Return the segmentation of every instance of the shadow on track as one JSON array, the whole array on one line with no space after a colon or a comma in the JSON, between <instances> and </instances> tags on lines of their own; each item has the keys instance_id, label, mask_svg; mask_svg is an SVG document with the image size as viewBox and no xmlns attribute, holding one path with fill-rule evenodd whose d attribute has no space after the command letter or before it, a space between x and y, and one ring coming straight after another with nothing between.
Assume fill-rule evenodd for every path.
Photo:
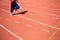
<instances>
[{"instance_id":1,"label":"shadow on track","mask_svg":"<svg viewBox=\"0 0 60 40\"><path fill-rule=\"evenodd\" d=\"M21 12L18 13L12 15L15 15L24 14L28 12L29 11L25 11Z\"/></svg>"}]
</instances>

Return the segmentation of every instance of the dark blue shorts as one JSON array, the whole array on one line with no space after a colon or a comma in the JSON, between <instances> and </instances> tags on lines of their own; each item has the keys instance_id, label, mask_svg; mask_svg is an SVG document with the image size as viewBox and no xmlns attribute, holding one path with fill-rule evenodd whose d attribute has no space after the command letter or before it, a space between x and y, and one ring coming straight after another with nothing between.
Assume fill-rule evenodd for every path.
<instances>
[{"instance_id":1,"label":"dark blue shorts","mask_svg":"<svg viewBox=\"0 0 60 40\"><path fill-rule=\"evenodd\" d=\"M11 13L12 13L14 9L19 9L19 5L15 2L12 2L11 5Z\"/></svg>"}]
</instances>

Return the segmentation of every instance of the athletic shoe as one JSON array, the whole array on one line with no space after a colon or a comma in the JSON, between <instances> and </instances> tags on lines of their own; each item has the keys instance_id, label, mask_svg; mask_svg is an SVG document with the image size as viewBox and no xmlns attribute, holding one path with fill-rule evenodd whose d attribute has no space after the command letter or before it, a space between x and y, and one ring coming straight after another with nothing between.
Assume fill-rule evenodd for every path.
<instances>
[{"instance_id":1,"label":"athletic shoe","mask_svg":"<svg viewBox=\"0 0 60 40\"><path fill-rule=\"evenodd\" d=\"M12 13L9 14L12 15Z\"/></svg>"}]
</instances>

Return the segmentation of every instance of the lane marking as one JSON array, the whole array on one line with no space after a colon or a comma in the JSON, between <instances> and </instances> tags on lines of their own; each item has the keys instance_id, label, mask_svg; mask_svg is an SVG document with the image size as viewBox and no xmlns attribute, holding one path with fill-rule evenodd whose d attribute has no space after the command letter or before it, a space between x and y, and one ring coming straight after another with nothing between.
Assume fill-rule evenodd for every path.
<instances>
[{"instance_id":1,"label":"lane marking","mask_svg":"<svg viewBox=\"0 0 60 40\"><path fill-rule=\"evenodd\" d=\"M18 24L21 22L17 21L13 21Z\"/></svg>"},{"instance_id":2,"label":"lane marking","mask_svg":"<svg viewBox=\"0 0 60 40\"><path fill-rule=\"evenodd\" d=\"M51 32L45 29L39 29L45 32Z\"/></svg>"},{"instance_id":3,"label":"lane marking","mask_svg":"<svg viewBox=\"0 0 60 40\"><path fill-rule=\"evenodd\" d=\"M48 26L52 28L54 28L60 30L60 28L54 26L51 26L51 25L41 22L29 18L21 16L21 15L19 16L19 15L15 15L21 18L26 19L26 20L32 21L36 23L38 23L43 25ZM6 13L10 13L4 9L1 10L5 11ZM1 9L1 8L0 8Z\"/></svg>"},{"instance_id":4,"label":"lane marking","mask_svg":"<svg viewBox=\"0 0 60 40\"><path fill-rule=\"evenodd\" d=\"M26 9L32 12L42 14L40 13L45 14L52 16L55 16L60 17L59 15L54 14L50 14L45 12L37 11L31 10L27 8L22 8L25 9Z\"/></svg>"},{"instance_id":5,"label":"lane marking","mask_svg":"<svg viewBox=\"0 0 60 40\"><path fill-rule=\"evenodd\" d=\"M36 14L30 14L28 15L32 15L32 16Z\"/></svg>"},{"instance_id":6,"label":"lane marking","mask_svg":"<svg viewBox=\"0 0 60 40\"><path fill-rule=\"evenodd\" d=\"M60 28L53 26L50 25L45 23L34 20L26 17L24 17L20 15L21 16L17 15L15 16L17 16L24 19L32 21L36 23L37 23L47 26L60 30Z\"/></svg>"},{"instance_id":7,"label":"lane marking","mask_svg":"<svg viewBox=\"0 0 60 40\"><path fill-rule=\"evenodd\" d=\"M27 25L24 26L32 27L32 26L27 24Z\"/></svg>"},{"instance_id":8,"label":"lane marking","mask_svg":"<svg viewBox=\"0 0 60 40\"><path fill-rule=\"evenodd\" d=\"M40 8L52 10L60 10L60 9L53 8L45 7L40 7ZM8 4L10 2L6 2L8 6ZM34 6L35 8L40 6ZM30 6L29 4L33 2L31 2L27 5ZM19 1L19 2L23 3L20 1ZM39 5L41 4L39 3L38 3ZM0 3L2 3L1 1ZM36 5L36 4L35 3L35 5Z\"/></svg>"},{"instance_id":9,"label":"lane marking","mask_svg":"<svg viewBox=\"0 0 60 40\"><path fill-rule=\"evenodd\" d=\"M40 16L40 17L45 18L45 16L41 15Z\"/></svg>"},{"instance_id":10,"label":"lane marking","mask_svg":"<svg viewBox=\"0 0 60 40\"><path fill-rule=\"evenodd\" d=\"M59 21L60 17L56 17L57 21L58 19Z\"/></svg>"},{"instance_id":11,"label":"lane marking","mask_svg":"<svg viewBox=\"0 0 60 40\"><path fill-rule=\"evenodd\" d=\"M60 9L56 9L56 8L45 7L40 5L40 3L38 3L39 5L36 5L37 3L36 4L30 5L28 4L23 6L33 6L32 8L34 8L34 7L37 8L37 7L41 9L41 8L47 10L49 9L49 10L53 10L54 11L54 10L60 10ZM30 2L31 3L31 2ZM34 6L33 5L34 5Z\"/></svg>"},{"instance_id":12,"label":"lane marking","mask_svg":"<svg viewBox=\"0 0 60 40\"><path fill-rule=\"evenodd\" d=\"M24 40L22 38L17 35L13 32L2 25L0 23L0 27L7 31L8 32L20 40Z\"/></svg>"},{"instance_id":13,"label":"lane marking","mask_svg":"<svg viewBox=\"0 0 60 40\"><path fill-rule=\"evenodd\" d=\"M59 31L57 30L56 29L48 39L49 40L51 40L54 35Z\"/></svg>"},{"instance_id":14,"label":"lane marking","mask_svg":"<svg viewBox=\"0 0 60 40\"><path fill-rule=\"evenodd\" d=\"M10 21L10 19L6 18L5 19L6 21Z\"/></svg>"},{"instance_id":15,"label":"lane marking","mask_svg":"<svg viewBox=\"0 0 60 40\"><path fill-rule=\"evenodd\" d=\"M55 30L52 34L48 39L49 40L53 39L51 38L60 30ZM58 26L59 23L60 25L60 23L59 21L56 25Z\"/></svg>"},{"instance_id":16,"label":"lane marking","mask_svg":"<svg viewBox=\"0 0 60 40\"><path fill-rule=\"evenodd\" d=\"M60 17L59 15L51 14L42 12L38 11L36 11L28 9L28 10L32 12L39 13L39 14L42 13L43 15L43 13L48 15ZM0 9L5 10L1 8L0 8ZM27 8L22 8L25 9Z\"/></svg>"}]
</instances>

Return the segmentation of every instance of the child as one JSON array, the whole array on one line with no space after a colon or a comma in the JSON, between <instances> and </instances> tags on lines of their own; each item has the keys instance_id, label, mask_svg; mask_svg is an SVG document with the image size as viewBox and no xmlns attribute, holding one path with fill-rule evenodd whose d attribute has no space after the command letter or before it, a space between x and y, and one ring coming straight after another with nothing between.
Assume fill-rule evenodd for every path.
<instances>
[{"instance_id":1,"label":"child","mask_svg":"<svg viewBox=\"0 0 60 40\"><path fill-rule=\"evenodd\" d=\"M11 11L10 15L12 15L13 11L17 9L16 7L18 0L10 0L11 2L11 9L10 13Z\"/></svg>"}]
</instances>

